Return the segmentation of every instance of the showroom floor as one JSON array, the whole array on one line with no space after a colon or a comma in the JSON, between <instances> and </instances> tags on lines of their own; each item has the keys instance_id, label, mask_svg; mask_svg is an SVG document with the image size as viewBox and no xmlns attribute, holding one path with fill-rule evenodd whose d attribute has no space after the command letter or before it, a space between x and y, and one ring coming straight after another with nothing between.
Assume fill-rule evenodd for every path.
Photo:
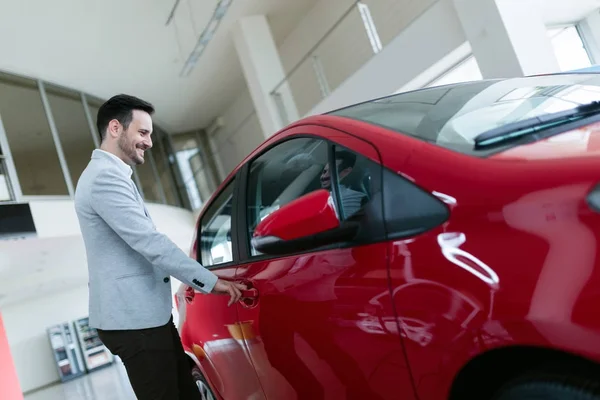
<instances>
[{"instance_id":1,"label":"showroom floor","mask_svg":"<svg viewBox=\"0 0 600 400\"><path fill-rule=\"evenodd\" d=\"M115 362L112 366L99 370L93 372L69 382L52 386L30 394L25 396L25 400L135 400L136 398L128 381L126 373L121 362Z\"/></svg>"}]
</instances>

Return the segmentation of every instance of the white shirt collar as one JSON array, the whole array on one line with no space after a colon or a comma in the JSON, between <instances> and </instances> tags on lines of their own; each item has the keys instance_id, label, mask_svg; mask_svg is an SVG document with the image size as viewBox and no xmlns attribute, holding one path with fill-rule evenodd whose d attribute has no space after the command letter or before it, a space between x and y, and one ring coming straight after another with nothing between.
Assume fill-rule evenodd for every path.
<instances>
[{"instance_id":1,"label":"white shirt collar","mask_svg":"<svg viewBox=\"0 0 600 400\"><path fill-rule=\"evenodd\" d=\"M101 149L95 149L92 154L92 158L102 158L109 159L115 163L120 169L129 176L130 178L133 172L132 168L117 156L111 153Z\"/></svg>"}]
</instances>

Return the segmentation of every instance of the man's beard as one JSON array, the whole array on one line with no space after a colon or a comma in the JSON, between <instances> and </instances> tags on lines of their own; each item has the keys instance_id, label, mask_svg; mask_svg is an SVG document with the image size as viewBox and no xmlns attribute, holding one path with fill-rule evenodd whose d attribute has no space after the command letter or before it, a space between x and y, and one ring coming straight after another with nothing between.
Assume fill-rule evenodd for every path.
<instances>
[{"instance_id":1,"label":"man's beard","mask_svg":"<svg viewBox=\"0 0 600 400\"><path fill-rule=\"evenodd\" d=\"M130 159L132 163L136 165L140 165L144 163L144 159L140 157L137 153L137 148L128 142L126 132L122 132L117 143L119 148L126 157Z\"/></svg>"}]
</instances>

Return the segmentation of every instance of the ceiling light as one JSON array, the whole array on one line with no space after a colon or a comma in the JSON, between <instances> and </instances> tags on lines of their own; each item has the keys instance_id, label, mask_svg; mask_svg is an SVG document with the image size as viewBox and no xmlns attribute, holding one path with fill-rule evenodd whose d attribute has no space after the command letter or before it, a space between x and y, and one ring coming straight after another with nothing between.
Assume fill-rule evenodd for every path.
<instances>
[{"instance_id":1,"label":"ceiling light","mask_svg":"<svg viewBox=\"0 0 600 400\"><path fill-rule=\"evenodd\" d=\"M185 77L189 76L206 47L215 34L220 23L232 2L232 0L220 0L217 4L210 21L209 22L198 38L197 42L193 49L190 53L180 73L180 76Z\"/></svg>"}]
</instances>

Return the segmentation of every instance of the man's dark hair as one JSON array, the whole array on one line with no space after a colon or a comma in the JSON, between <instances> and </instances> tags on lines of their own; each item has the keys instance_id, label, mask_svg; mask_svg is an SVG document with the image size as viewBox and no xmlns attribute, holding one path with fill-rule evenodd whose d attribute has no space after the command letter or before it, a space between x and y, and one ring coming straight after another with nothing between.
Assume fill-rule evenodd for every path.
<instances>
[{"instance_id":1,"label":"man's dark hair","mask_svg":"<svg viewBox=\"0 0 600 400\"><path fill-rule=\"evenodd\" d=\"M114 119L118 120L125 129L127 129L133 118L133 110L138 110L146 112L149 114L154 114L154 108L152 104L133 96L122 94L113 97L108 100L99 108L97 116L97 127L101 140L104 140L109 122Z\"/></svg>"},{"instance_id":2,"label":"man's dark hair","mask_svg":"<svg viewBox=\"0 0 600 400\"><path fill-rule=\"evenodd\" d=\"M356 162L356 155L353 153L349 151L343 150L336 150L335 155L336 161L341 159L341 163L338 167L338 171L342 171L348 168L353 168Z\"/></svg>"}]
</instances>

